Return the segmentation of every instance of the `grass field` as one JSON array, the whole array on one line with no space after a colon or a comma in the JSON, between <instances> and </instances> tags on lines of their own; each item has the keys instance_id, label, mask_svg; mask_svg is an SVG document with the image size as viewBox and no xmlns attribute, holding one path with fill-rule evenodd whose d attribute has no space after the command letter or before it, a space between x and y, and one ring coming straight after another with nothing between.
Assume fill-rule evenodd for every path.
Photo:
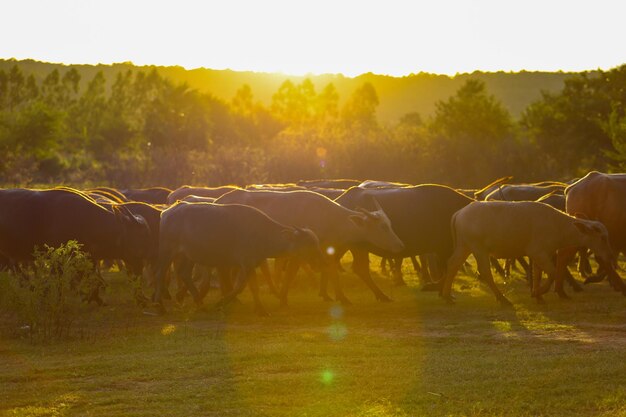
<instances>
[{"instance_id":1,"label":"grass field","mask_svg":"<svg viewBox=\"0 0 626 417\"><path fill-rule=\"evenodd\" d=\"M392 287L389 279L377 274L374 279L395 302L379 304L361 282L349 273L344 275L346 293L354 305L346 308L319 300L314 284L299 276L300 286L292 290L289 309L279 309L278 301L265 290L261 295L271 317L256 317L248 289L240 296L241 302L222 312L201 312L189 307L177 308L162 317L144 315L132 300L130 287L122 273L108 274L107 307L87 307L71 340L40 346L16 335L17 323L4 316L0 323L0 416L439 416L444 415L501 416L626 416L626 299L603 283L587 287L569 301L560 301L553 293L546 296L547 305L537 306L531 299L521 278L498 284L516 307L502 310L491 293L471 275L457 279L457 304L449 307L433 293L421 292L406 262L408 287ZM218 298L216 290L208 295L211 302Z\"/></svg>"}]
</instances>

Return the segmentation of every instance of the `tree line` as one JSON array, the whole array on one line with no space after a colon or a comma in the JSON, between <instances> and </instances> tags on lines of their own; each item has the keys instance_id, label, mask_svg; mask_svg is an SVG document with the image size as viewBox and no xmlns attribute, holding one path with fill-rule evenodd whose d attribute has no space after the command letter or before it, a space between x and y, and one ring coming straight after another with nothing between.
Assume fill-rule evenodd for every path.
<instances>
[{"instance_id":1,"label":"tree line","mask_svg":"<svg viewBox=\"0 0 626 417\"><path fill-rule=\"evenodd\" d=\"M229 101L160 75L155 68L150 71L129 69L108 80L102 70L86 81L75 67L55 68L44 76L36 77L16 64L0 73L0 177L5 186L56 184L83 186L105 184L121 187L160 185L175 187L184 184L212 185L294 181L303 178L338 177L390 180L414 183L436 182L462 187L478 187L500 176L513 175L518 182L548 179L568 180L593 169L605 171L622 170L626 160L626 67L570 75L558 91L544 92L516 117L477 79L466 79L451 97L436 102L431 115L409 112L393 123L378 119L379 95L373 84L365 81L343 98L331 81L320 89L307 77L298 83L287 78L273 93L270 104L263 103L248 84L241 85Z\"/></svg>"}]
</instances>

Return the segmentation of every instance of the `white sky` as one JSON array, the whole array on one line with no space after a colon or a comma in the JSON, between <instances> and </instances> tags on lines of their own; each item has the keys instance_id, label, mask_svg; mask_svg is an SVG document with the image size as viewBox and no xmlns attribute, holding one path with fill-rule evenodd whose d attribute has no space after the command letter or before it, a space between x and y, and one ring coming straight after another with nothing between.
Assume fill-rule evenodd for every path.
<instances>
[{"instance_id":1,"label":"white sky","mask_svg":"<svg viewBox=\"0 0 626 417\"><path fill-rule=\"evenodd\" d=\"M424 72L452 74L477 70L487 71L550 70L576 71L600 68L607 69L626 63L626 0L517 0L433 0L427 1L369 0L204 0L3 0L0 7L3 17L0 24L0 58L34 59L51 62L76 63L109 63L131 61L137 64L180 65L188 68L205 67L209 68L279 72L293 74L339 72L352 76L367 72L395 75Z\"/></svg>"}]
</instances>

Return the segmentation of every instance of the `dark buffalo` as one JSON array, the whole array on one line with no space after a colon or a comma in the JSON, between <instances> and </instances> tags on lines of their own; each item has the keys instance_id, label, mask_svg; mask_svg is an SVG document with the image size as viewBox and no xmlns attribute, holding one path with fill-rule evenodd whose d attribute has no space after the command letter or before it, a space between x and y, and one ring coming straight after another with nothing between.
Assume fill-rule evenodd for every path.
<instances>
[{"instance_id":1,"label":"dark buffalo","mask_svg":"<svg viewBox=\"0 0 626 417\"><path fill-rule=\"evenodd\" d=\"M167 199L172 190L162 187L150 187L152 188L138 189L130 189L120 190L126 196L128 200L138 202L142 202L150 204L167 204Z\"/></svg>"},{"instance_id":2,"label":"dark buffalo","mask_svg":"<svg viewBox=\"0 0 626 417\"><path fill-rule=\"evenodd\" d=\"M181 202L162 212L159 246L159 265L157 269L157 286L154 300L162 306L161 301L164 290L164 274L175 257L182 256L184 260L181 275L186 286L199 306L203 301L191 278L191 268L194 263L223 270L222 274L227 274L231 268L238 268L235 288L221 300L219 304L227 304L243 289L254 270L266 258L288 255L303 256L317 263L321 256L318 238L309 230L295 228L278 223L256 208L237 204L227 205L204 203L189 203ZM255 280L250 280L258 314L265 314L259 299Z\"/></svg>"},{"instance_id":3,"label":"dark buffalo","mask_svg":"<svg viewBox=\"0 0 626 417\"><path fill-rule=\"evenodd\" d=\"M94 260L107 259L122 259L129 262L135 262L146 257L149 246L149 228L144 217L133 215L128 209L113 204L109 210L78 191L67 189L35 190L21 189L0 190L0 253L13 262L18 262L31 260L35 246L58 246L70 240L77 240Z\"/></svg>"},{"instance_id":4,"label":"dark buffalo","mask_svg":"<svg viewBox=\"0 0 626 417\"><path fill-rule=\"evenodd\" d=\"M149 233L143 243L143 256L130 258L121 258L129 274L135 277L141 277L145 266L149 277L152 278L157 265L161 210L154 206L143 202L131 202L120 204L113 204L104 202L99 204L111 211L122 210L129 212L134 216L141 216L146 222L149 229ZM143 295L141 288L136 288L135 296L138 303L143 304L147 301Z\"/></svg>"},{"instance_id":5,"label":"dark buffalo","mask_svg":"<svg viewBox=\"0 0 626 417\"><path fill-rule=\"evenodd\" d=\"M451 221L451 227L454 238L454 251L448 262L445 281L440 293L444 299L450 301L452 282L457 271L471 252L474 256L481 276L490 287L502 305L512 305L494 284L489 265L489 257L504 258L514 258L528 256L533 260L533 295L540 302L543 291L540 285L541 271L547 272L549 276L554 276L557 271L553 261L554 254L559 250L565 248L590 247L599 259L612 260L612 254L608 242L608 232L601 222L574 218L543 203L522 201L523 202L473 202L454 214Z\"/></svg>"},{"instance_id":6,"label":"dark buffalo","mask_svg":"<svg viewBox=\"0 0 626 417\"><path fill-rule=\"evenodd\" d=\"M342 206L318 193L306 191L280 192L236 190L217 199L218 203L236 203L249 205L258 208L271 217L284 224L311 229L318 237L322 246L331 258L323 266L320 295L326 299L330 299L326 292L326 284L329 279L334 285L337 300L350 305L342 290L337 272L338 261L334 253L344 253L345 249L357 244L366 243L393 253L403 249L402 243L391 229L389 220L383 211L377 208L370 212L363 210L355 211ZM389 300L368 276L363 279L380 301ZM289 283L296 271L291 268L281 291L281 302L286 305ZM297 264L291 262L292 267L297 269Z\"/></svg>"},{"instance_id":7,"label":"dark buffalo","mask_svg":"<svg viewBox=\"0 0 626 417\"><path fill-rule=\"evenodd\" d=\"M143 265L143 261L147 261L149 265L156 266L156 262L158 254L158 244L160 225L160 220L161 210L154 206L147 203L139 202L129 202L121 204L113 204L101 203L102 206L113 212L117 210L123 210L128 212L135 216L140 216L144 219L148 226L149 234L145 241L144 239L143 258L136 258L128 267L131 273L136 274L141 274Z\"/></svg>"},{"instance_id":8,"label":"dark buffalo","mask_svg":"<svg viewBox=\"0 0 626 417\"><path fill-rule=\"evenodd\" d=\"M626 251L626 218L623 213L626 206L626 174L608 174L592 171L568 187L565 192L566 196L566 210L569 214L599 221L605 225L608 232L610 245L615 254ZM601 265L614 289L620 291L626 296L626 287L612 265ZM563 251L559 256L559 260L565 264L573 255L572 251ZM560 295L564 296L562 285L557 279L557 290Z\"/></svg>"},{"instance_id":9,"label":"dark buffalo","mask_svg":"<svg viewBox=\"0 0 626 417\"><path fill-rule=\"evenodd\" d=\"M434 271L435 278L440 278L446 262L453 249L453 245L450 230L450 221L453 214L474 200L448 187L439 185L419 185L414 187L366 189L355 187L348 190L334 201L348 208L355 209L359 207L372 209L372 196L378 202L390 220L393 229L404 245L404 249L398 253L392 253L370 245L363 245L352 250L354 257L354 271L362 277L370 277L368 251L383 257L409 257L417 255L435 254L436 258L438 271Z\"/></svg>"}]
</instances>

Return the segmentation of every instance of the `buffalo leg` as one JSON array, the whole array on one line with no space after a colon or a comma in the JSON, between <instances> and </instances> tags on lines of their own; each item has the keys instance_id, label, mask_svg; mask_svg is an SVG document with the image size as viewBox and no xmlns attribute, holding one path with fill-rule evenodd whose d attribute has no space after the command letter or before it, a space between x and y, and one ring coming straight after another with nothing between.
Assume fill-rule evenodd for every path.
<instances>
[{"instance_id":1,"label":"buffalo leg","mask_svg":"<svg viewBox=\"0 0 626 417\"><path fill-rule=\"evenodd\" d=\"M577 269L580 275L585 278L592 276L593 272L589 260L589 252L586 248L578 250L578 257L579 255Z\"/></svg>"},{"instance_id":2,"label":"buffalo leg","mask_svg":"<svg viewBox=\"0 0 626 417\"><path fill-rule=\"evenodd\" d=\"M182 280L190 294L192 295L194 302L198 305L202 305L202 300L198 291L193 281L192 276L193 268L195 264L188 259L185 259L179 266L178 275Z\"/></svg>"},{"instance_id":3,"label":"buffalo leg","mask_svg":"<svg viewBox=\"0 0 626 417\"><path fill-rule=\"evenodd\" d=\"M352 305L343 292L339 275L338 270L334 262L330 262L322 271L322 277L328 273L328 278L332 281L334 289L335 295L335 299L345 306Z\"/></svg>"},{"instance_id":4,"label":"buffalo leg","mask_svg":"<svg viewBox=\"0 0 626 417\"><path fill-rule=\"evenodd\" d=\"M506 258L504 266L504 278L505 280L509 280L511 276L511 270L512 268L515 264L515 259Z\"/></svg>"},{"instance_id":5,"label":"buffalo leg","mask_svg":"<svg viewBox=\"0 0 626 417\"><path fill-rule=\"evenodd\" d=\"M250 276L248 279L248 285L252 293L255 307L255 311L257 315L262 316L269 316L269 314L266 310L261 302L259 295L259 289L258 284L257 275L254 269L250 272Z\"/></svg>"},{"instance_id":6,"label":"buffalo leg","mask_svg":"<svg viewBox=\"0 0 626 417\"><path fill-rule=\"evenodd\" d=\"M369 253L367 251L359 249L353 249L351 251L353 255L353 271L361 278L374 294L377 300L383 302L388 302L392 300L383 293L373 280L370 273Z\"/></svg>"},{"instance_id":7,"label":"buffalo leg","mask_svg":"<svg viewBox=\"0 0 626 417\"><path fill-rule=\"evenodd\" d=\"M532 271L531 294L532 297L536 298L537 302L541 304L545 302L544 301L541 292L540 293L541 285L542 271L540 267L539 267L537 263L533 263Z\"/></svg>"},{"instance_id":8,"label":"buffalo leg","mask_svg":"<svg viewBox=\"0 0 626 417\"><path fill-rule=\"evenodd\" d=\"M287 306L288 293L291 283L295 277L300 265L300 261L292 258L287 262L286 267L287 268L282 284L279 298L280 300L281 306ZM324 286L324 292L326 289ZM325 296L329 298L327 294ZM320 288L320 292L322 291Z\"/></svg>"},{"instance_id":9,"label":"buffalo leg","mask_svg":"<svg viewBox=\"0 0 626 417\"><path fill-rule=\"evenodd\" d=\"M574 257L576 252L576 248L565 248L557 251L557 257L555 279L555 290L560 298L566 299L569 298L565 292L563 286L564 281L566 274L567 266Z\"/></svg>"},{"instance_id":10,"label":"buffalo leg","mask_svg":"<svg viewBox=\"0 0 626 417\"><path fill-rule=\"evenodd\" d=\"M426 279L425 275L429 274L428 273L427 270L427 266L423 266L424 264L420 264L420 262L418 261L416 256L409 256L410 259L414 270L419 279L422 284L430 281L430 279Z\"/></svg>"},{"instance_id":11,"label":"buffalo leg","mask_svg":"<svg viewBox=\"0 0 626 417\"><path fill-rule=\"evenodd\" d=\"M259 266L259 268L268 287L269 291L277 297L279 297L279 294L274 284L270 271L268 261L266 258Z\"/></svg>"},{"instance_id":12,"label":"buffalo leg","mask_svg":"<svg viewBox=\"0 0 626 417\"><path fill-rule=\"evenodd\" d=\"M483 277L483 281L488 285L502 306L512 306L512 303L503 295L499 289L495 284L491 271L490 262L490 257L487 255L480 255L474 254L476 259L479 272Z\"/></svg>"},{"instance_id":13,"label":"buffalo leg","mask_svg":"<svg viewBox=\"0 0 626 417\"><path fill-rule=\"evenodd\" d=\"M157 266L155 276L155 291L153 297L153 302L156 303L158 309L160 313L164 313L165 309L163 305L163 296L165 289L166 280L166 275L168 271L173 260L173 257L169 253L165 251L161 251L158 258Z\"/></svg>"},{"instance_id":14,"label":"buffalo leg","mask_svg":"<svg viewBox=\"0 0 626 417\"><path fill-rule=\"evenodd\" d=\"M565 274L565 280L571 287L574 292L579 292L583 291L583 290L581 286L578 282L572 275L568 268L565 268L564 272Z\"/></svg>"},{"instance_id":15,"label":"buffalo leg","mask_svg":"<svg viewBox=\"0 0 626 417\"><path fill-rule=\"evenodd\" d=\"M395 257L392 266L392 272L395 286L405 286L407 285L403 278L402 270L403 258L401 257Z\"/></svg>"},{"instance_id":16,"label":"buffalo leg","mask_svg":"<svg viewBox=\"0 0 626 417\"><path fill-rule=\"evenodd\" d=\"M381 274L388 275L388 271L387 267L390 262L390 259L386 257L382 257L381 256L380 265Z\"/></svg>"},{"instance_id":17,"label":"buffalo leg","mask_svg":"<svg viewBox=\"0 0 626 417\"><path fill-rule=\"evenodd\" d=\"M252 268L250 270L243 266L239 266L237 273L234 288L219 301L215 306L218 307L224 306L230 303L235 300L237 296L245 287L250 277Z\"/></svg>"},{"instance_id":18,"label":"buffalo leg","mask_svg":"<svg viewBox=\"0 0 626 417\"><path fill-rule=\"evenodd\" d=\"M542 295L546 292L542 290L540 281L541 279L541 271L545 271L548 276L548 281L554 280L555 275L558 275L558 263L555 268L555 263L552 258L543 254L539 254L530 257L533 265L533 295L539 303L543 302Z\"/></svg>"},{"instance_id":19,"label":"buffalo leg","mask_svg":"<svg viewBox=\"0 0 626 417\"><path fill-rule=\"evenodd\" d=\"M605 265L605 268L607 268L609 282L615 291L621 291L623 295L626 295L626 287L623 282L621 278L615 269L612 265Z\"/></svg>"},{"instance_id":20,"label":"buffalo leg","mask_svg":"<svg viewBox=\"0 0 626 417\"><path fill-rule=\"evenodd\" d=\"M516 258L514 262L518 262L522 268L525 274L525 277L528 284L532 286L533 274L532 259L529 259L528 263L524 258L525 257L518 257L520 258Z\"/></svg>"},{"instance_id":21,"label":"buffalo leg","mask_svg":"<svg viewBox=\"0 0 626 417\"><path fill-rule=\"evenodd\" d=\"M453 281L458 271L469 255L469 251L459 245L455 249L449 259L448 259L444 277L441 280L442 282L440 287L439 294L447 303L452 304L454 303L453 298L451 293Z\"/></svg>"},{"instance_id":22,"label":"buffalo leg","mask_svg":"<svg viewBox=\"0 0 626 417\"><path fill-rule=\"evenodd\" d=\"M506 273L505 271L496 258L490 257L490 260L491 264L496 271L502 278L506 280ZM480 276L480 280L485 280L479 270Z\"/></svg>"}]
</instances>

